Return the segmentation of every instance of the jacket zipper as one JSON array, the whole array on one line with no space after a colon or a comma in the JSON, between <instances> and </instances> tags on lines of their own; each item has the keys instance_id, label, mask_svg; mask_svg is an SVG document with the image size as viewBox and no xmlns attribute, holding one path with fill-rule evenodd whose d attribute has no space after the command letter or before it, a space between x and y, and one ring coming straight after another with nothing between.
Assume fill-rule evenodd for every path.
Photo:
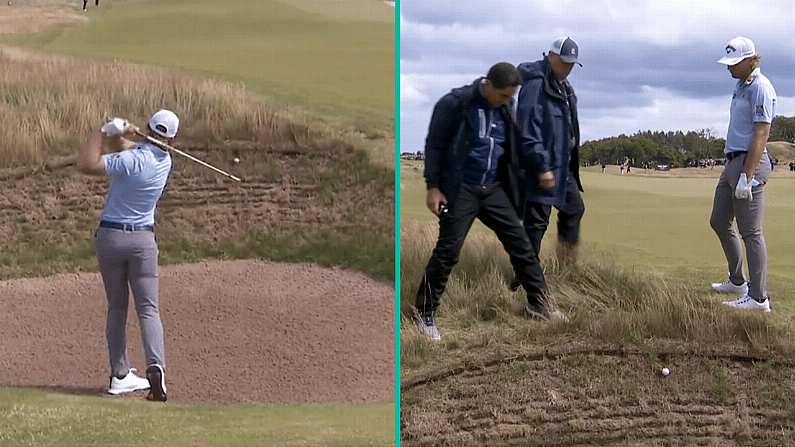
<instances>
[{"instance_id":1,"label":"jacket zipper","mask_svg":"<svg viewBox=\"0 0 795 447\"><path fill-rule=\"evenodd\" d=\"M494 139L491 135L492 124L493 118L493 110L489 110L489 118L486 124L487 128L486 135L489 139L489 151L486 170L483 175L481 179L481 186L484 186L487 175L491 169L493 152L494 148Z\"/></svg>"}]
</instances>

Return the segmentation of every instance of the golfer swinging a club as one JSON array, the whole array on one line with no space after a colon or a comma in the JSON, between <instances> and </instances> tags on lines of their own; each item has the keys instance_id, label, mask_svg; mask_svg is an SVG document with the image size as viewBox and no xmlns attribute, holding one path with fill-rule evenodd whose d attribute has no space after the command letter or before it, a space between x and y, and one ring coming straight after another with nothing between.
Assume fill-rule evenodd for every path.
<instances>
[{"instance_id":1,"label":"golfer swinging a club","mask_svg":"<svg viewBox=\"0 0 795 447\"><path fill-rule=\"evenodd\" d=\"M110 184L95 241L96 253L105 288L108 305L106 332L111 372L109 393L116 395L138 390L151 389L146 399L166 402L164 339L159 307L158 249L154 233L155 209L164 188L172 166L171 155L149 141L138 143L128 140L138 129L123 119L115 118L93 134L79 152L78 165L81 172L91 175L104 175L110 177ZM129 293L131 289L140 325L147 365L145 379L136 375L128 360L126 346L126 327ZM160 110L152 116L149 122L149 135L168 142L176 136L179 123L178 117L172 111Z\"/></svg>"}]
</instances>

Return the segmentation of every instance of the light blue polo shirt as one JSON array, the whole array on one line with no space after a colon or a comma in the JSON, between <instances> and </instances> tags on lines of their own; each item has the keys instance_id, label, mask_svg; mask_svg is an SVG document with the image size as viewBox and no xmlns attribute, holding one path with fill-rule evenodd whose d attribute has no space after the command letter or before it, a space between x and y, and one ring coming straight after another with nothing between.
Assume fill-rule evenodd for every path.
<instances>
[{"instance_id":1,"label":"light blue polo shirt","mask_svg":"<svg viewBox=\"0 0 795 447\"><path fill-rule=\"evenodd\" d=\"M749 151L753 137L755 123L771 123L775 115L776 93L768 78L761 74L760 68L756 68L752 73L753 79L750 85L743 80L738 81L732 99L730 113L730 119L724 153L738 151Z\"/></svg>"},{"instance_id":2,"label":"light blue polo shirt","mask_svg":"<svg viewBox=\"0 0 795 447\"><path fill-rule=\"evenodd\" d=\"M142 225L153 225L156 204L161 196L171 169L172 162L170 154L150 143L143 143L134 148L116 153L101 156L105 165L106 174L111 177L111 181L105 206L101 214L102 220L125 224Z\"/></svg>"}]
</instances>

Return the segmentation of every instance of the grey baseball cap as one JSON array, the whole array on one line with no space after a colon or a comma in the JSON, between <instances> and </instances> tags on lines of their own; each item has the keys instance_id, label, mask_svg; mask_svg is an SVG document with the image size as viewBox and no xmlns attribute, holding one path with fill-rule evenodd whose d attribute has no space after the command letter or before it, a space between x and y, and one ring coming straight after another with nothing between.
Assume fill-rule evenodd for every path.
<instances>
[{"instance_id":1,"label":"grey baseball cap","mask_svg":"<svg viewBox=\"0 0 795 447\"><path fill-rule=\"evenodd\" d=\"M579 50L577 43L567 35L563 37L560 37L555 40L550 47L549 52L559 55L562 61L568 63L576 63L582 67L582 64L578 62Z\"/></svg>"}]
</instances>

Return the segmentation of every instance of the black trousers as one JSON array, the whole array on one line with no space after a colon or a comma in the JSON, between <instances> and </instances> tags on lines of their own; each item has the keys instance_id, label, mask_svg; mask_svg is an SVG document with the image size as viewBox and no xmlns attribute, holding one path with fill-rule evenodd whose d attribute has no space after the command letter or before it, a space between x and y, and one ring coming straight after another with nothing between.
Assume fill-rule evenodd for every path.
<instances>
[{"instance_id":1,"label":"black trousers","mask_svg":"<svg viewBox=\"0 0 795 447\"><path fill-rule=\"evenodd\" d=\"M563 206L559 207L557 221L558 235L559 241L575 244L580 240L580 224L585 211L585 207L582 197L572 173L569 173L566 186L566 198ZM528 203L525 210L524 226L535 252L540 254L541 242L548 227L551 213L551 206L539 203Z\"/></svg>"},{"instance_id":2,"label":"black trousers","mask_svg":"<svg viewBox=\"0 0 795 447\"><path fill-rule=\"evenodd\" d=\"M544 276L538 257L527 236L515 210L503 188L499 184L487 186L462 185L456 200L447 213L441 216L439 222L439 235L436 246L425 270L425 275L418 289L415 306L422 315L435 312L438 307L452 269L457 263L466 237L475 219L479 219L488 227L494 231L508 254L515 273L527 293L528 302L535 304L542 300L546 287Z\"/></svg>"}]
</instances>

